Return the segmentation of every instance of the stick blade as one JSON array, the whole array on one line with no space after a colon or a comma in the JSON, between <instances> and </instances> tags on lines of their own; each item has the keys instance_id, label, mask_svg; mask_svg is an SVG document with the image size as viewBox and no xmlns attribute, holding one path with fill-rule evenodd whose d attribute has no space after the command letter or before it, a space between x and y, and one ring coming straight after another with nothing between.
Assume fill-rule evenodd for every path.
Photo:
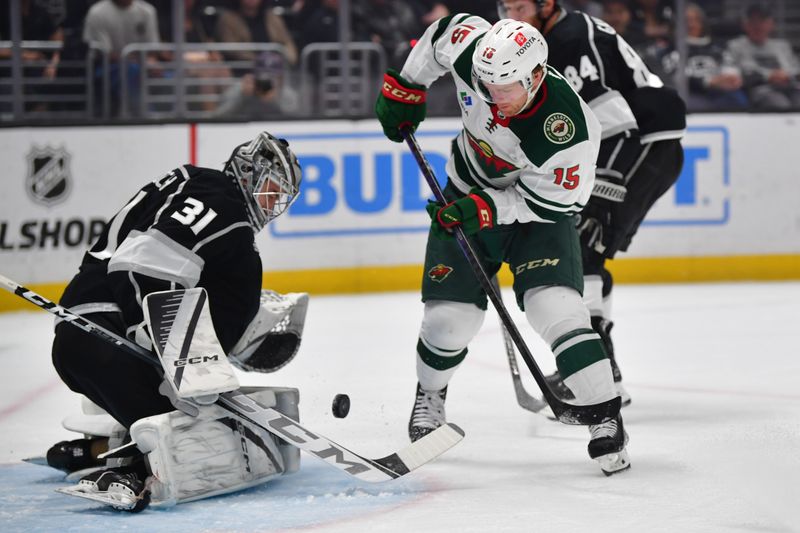
<instances>
[{"instance_id":1,"label":"stick blade","mask_svg":"<svg viewBox=\"0 0 800 533\"><path fill-rule=\"evenodd\" d=\"M453 423L447 423L395 453L374 461L398 474L404 475L435 459L460 442L466 434L460 427Z\"/></svg>"}]
</instances>

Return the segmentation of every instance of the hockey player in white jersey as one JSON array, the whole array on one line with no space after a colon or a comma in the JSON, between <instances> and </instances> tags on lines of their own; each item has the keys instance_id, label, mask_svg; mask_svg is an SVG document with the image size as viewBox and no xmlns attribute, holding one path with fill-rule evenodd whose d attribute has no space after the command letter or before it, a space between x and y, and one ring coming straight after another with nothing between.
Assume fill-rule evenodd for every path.
<instances>
[{"instance_id":1,"label":"hockey player in white jersey","mask_svg":"<svg viewBox=\"0 0 800 533\"><path fill-rule=\"evenodd\" d=\"M261 291L262 266L254 235L269 222L287 210L299 192L301 169L287 142L264 132L235 148L222 171L185 165L142 187L110 221L101 236L84 257L80 270L68 285L60 303L119 336L133 339L162 362L164 378L150 365L117 346L63 322L57 324L52 352L54 367L70 389L87 397L114 420L123 434L127 430L139 449L125 465L89 474L71 493L135 510L145 507L151 492L153 500L171 504L238 490L298 469L298 450L285 445L266 431L213 403L219 393L240 390L231 363L251 371L277 368L293 356L296 342L287 349L260 349L264 335L290 314L291 302L282 308ZM297 391L293 389L263 388L246 391L253 399L297 419ZM77 449L69 443L61 443L50 452L59 453ZM165 294L173 295L165 304L154 304L150 299ZM282 336L290 332L284 323Z\"/></svg>"},{"instance_id":2,"label":"hockey player in white jersey","mask_svg":"<svg viewBox=\"0 0 800 533\"><path fill-rule=\"evenodd\" d=\"M632 401L624 385L611 338L613 277L604 264L619 252L626 251L645 216L653 205L677 180L683 165L683 150L680 143L686 128L686 106L675 90L664 86L661 80L651 72L633 48L605 22L581 12L565 10L557 0L500 0L498 6L500 15L529 23L541 31L551 49L550 64L561 72L597 116L602 129L596 181L592 195L578 220L583 259L584 281L584 300L589 308L593 327L601 336L611 363L615 382L624 407ZM574 397L557 371L546 378L552 389L565 401Z\"/></svg>"},{"instance_id":3,"label":"hockey player in white jersey","mask_svg":"<svg viewBox=\"0 0 800 533\"><path fill-rule=\"evenodd\" d=\"M487 299L450 231L457 224L470 236L490 277L506 262L513 273L516 299L531 325L552 348L558 368L582 405L611 400L616 395L611 368L598 334L592 330L589 314L581 299L583 284L579 243L574 220L591 195L600 140L600 124L587 106L558 72L547 66L548 48L541 34L529 24L504 19L492 26L480 17L460 14L440 19L428 28L408 57L401 72L387 71L375 110L388 139L401 142L400 127L416 128L425 116L426 88L447 72L452 73L464 127L454 141L447 167L448 182L443 193L450 203L428 205L432 220L427 244L422 294L424 313L417 346L417 392L409 424L409 436L413 441L444 424L447 384L467 354L467 346L483 323ZM625 469L630 465L625 447L627 439L620 414L610 421L590 428L589 454L608 475Z\"/></svg>"}]
</instances>

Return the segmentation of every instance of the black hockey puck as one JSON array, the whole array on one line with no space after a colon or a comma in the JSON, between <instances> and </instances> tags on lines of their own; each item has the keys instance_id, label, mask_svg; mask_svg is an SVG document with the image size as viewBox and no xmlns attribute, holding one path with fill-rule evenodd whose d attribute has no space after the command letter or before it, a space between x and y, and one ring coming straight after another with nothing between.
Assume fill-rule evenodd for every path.
<instances>
[{"instance_id":1,"label":"black hockey puck","mask_svg":"<svg viewBox=\"0 0 800 533\"><path fill-rule=\"evenodd\" d=\"M334 398L332 404L332 411L333 415L337 418L344 418L348 415L350 408L350 397L346 394L337 394Z\"/></svg>"}]
</instances>

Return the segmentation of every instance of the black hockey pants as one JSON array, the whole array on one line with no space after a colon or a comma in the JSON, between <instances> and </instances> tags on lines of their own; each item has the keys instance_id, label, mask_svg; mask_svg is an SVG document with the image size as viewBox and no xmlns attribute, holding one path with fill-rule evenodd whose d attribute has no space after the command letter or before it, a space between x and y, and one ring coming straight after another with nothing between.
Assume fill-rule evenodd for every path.
<instances>
[{"instance_id":1,"label":"black hockey pants","mask_svg":"<svg viewBox=\"0 0 800 533\"><path fill-rule=\"evenodd\" d=\"M110 343L93 336L73 326L63 322L56 326L52 352L52 361L57 372L66 385L73 391L84 395L101 407L127 429L138 419L175 410L169 400L157 392L161 379L156 369ZM113 313L92 313L85 317L104 328L123 336L125 331L120 315Z\"/></svg>"},{"instance_id":2,"label":"black hockey pants","mask_svg":"<svg viewBox=\"0 0 800 533\"><path fill-rule=\"evenodd\" d=\"M626 251L645 216L653 205L677 180L682 170L684 157L683 150L679 140L662 140L646 145L643 159L627 183L627 194L624 202L611 205L610 227L603 227L604 234L612 236L605 252L601 254L593 249L588 248L582 239L583 269L585 275L602 275L604 282L604 294L607 294L611 286L611 275L605 268L605 260L613 258L617 251Z\"/></svg>"}]
</instances>

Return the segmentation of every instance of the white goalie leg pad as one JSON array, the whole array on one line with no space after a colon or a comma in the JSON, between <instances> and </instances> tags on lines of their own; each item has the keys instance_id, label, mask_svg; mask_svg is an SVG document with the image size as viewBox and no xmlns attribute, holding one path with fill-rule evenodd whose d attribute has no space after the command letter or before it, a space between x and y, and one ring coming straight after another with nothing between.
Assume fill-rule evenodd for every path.
<instances>
[{"instance_id":1,"label":"white goalie leg pad","mask_svg":"<svg viewBox=\"0 0 800 533\"><path fill-rule=\"evenodd\" d=\"M87 437L110 437L122 427L113 417L86 397L81 395L81 413L77 413L69 415L62 420L62 426L68 430L83 434Z\"/></svg>"},{"instance_id":2,"label":"white goalie leg pad","mask_svg":"<svg viewBox=\"0 0 800 533\"><path fill-rule=\"evenodd\" d=\"M131 428L131 436L141 451L145 453L152 476L148 481L154 504L170 505L238 491L260 484L298 467L300 459L285 461L287 450L283 450L273 435L217 405L200 406L198 417L192 417L178 411L145 418L134 423ZM247 394L261 404L278 409L297 404L297 391L293 389L279 389L269 388Z\"/></svg>"},{"instance_id":3,"label":"white goalie leg pad","mask_svg":"<svg viewBox=\"0 0 800 533\"><path fill-rule=\"evenodd\" d=\"M592 328L589 311L576 290L562 286L550 286L527 290L524 296L524 301L526 316L533 327L549 345L568 333L582 329L591 331L587 335L597 337L597 342L601 342L599 337ZM564 381L576 397L576 403L586 405L608 400L617 396L609 360L604 358L567 377Z\"/></svg>"},{"instance_id":4,"label":"white goalie leg pad","mask_svg":"<svg viewBox=\"0 0 800 533\"><path fill-rule=\"evenodd\" d=\"M165 371L164 380L178 399L194 399L203 404L212 403L218 393L233 391L239 388L239 383L215 333L208 303L207 292L202 288L149 293L144 299L143 310L153 344Z\"/></svg>"},{"instance_id":5,"label":"white goalie leg pad","mask_svg":"<svg viewBox=\"0 0 800 533\"><path fill-rule=\"evenodd\" d=\"M233 348L229 356L231 363L241 370L268 373L273 372L284 366L294 358L300 345L308 307L309 297L307 293L290 293L283 295L271 290L262 290L260 308L240 339Z\"/></svg>"}]
</instances>

